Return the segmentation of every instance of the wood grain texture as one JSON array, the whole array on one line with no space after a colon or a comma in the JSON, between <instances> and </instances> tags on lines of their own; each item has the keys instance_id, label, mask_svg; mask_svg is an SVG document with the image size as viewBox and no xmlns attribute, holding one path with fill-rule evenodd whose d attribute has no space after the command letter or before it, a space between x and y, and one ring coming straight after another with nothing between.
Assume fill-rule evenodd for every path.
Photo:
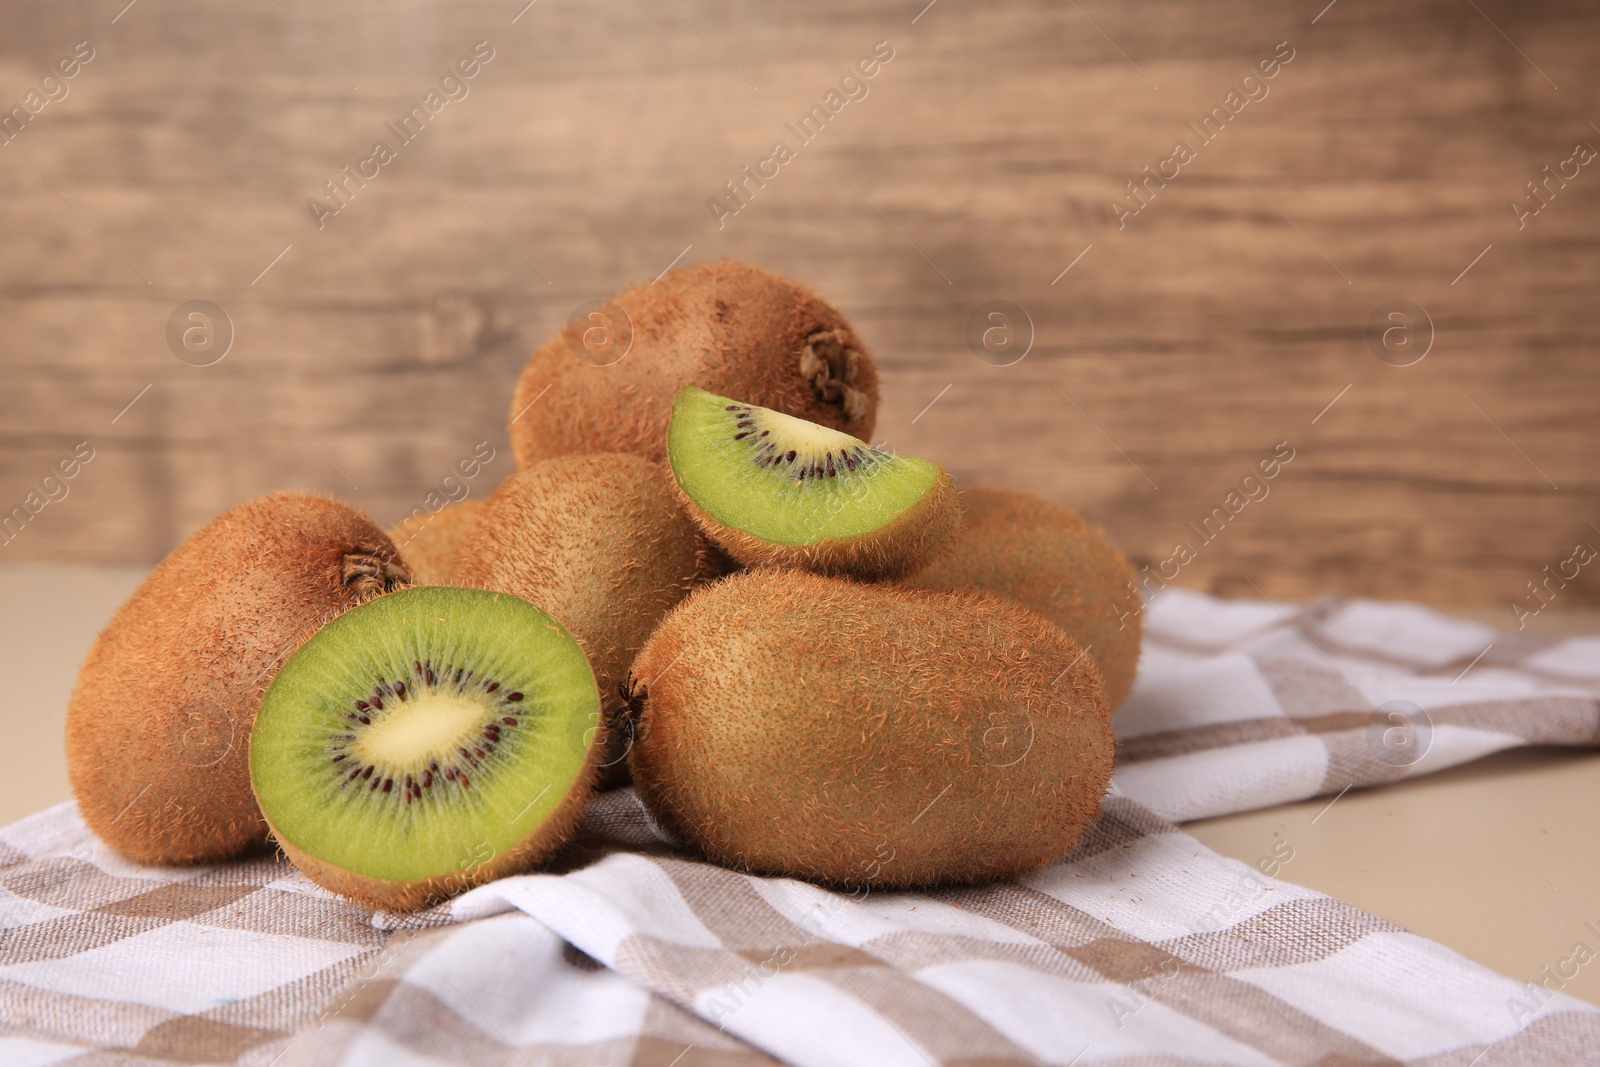
<instances>
[{"instance_id":1,"label":"wood grain texture","mask_svg":"<svg viewBox=\"0 0 1600 1067\"><path fill-rule=\"evenodd\" d=\"M95 458L5 546L5 559L153 562L216 511L279 487L327 489L389 524L412 512L482 440L498 451L469 488L479 496L512 468L503 425L521 362L580 305L683 262L729 256L761 263L813 285L851 316L885 372L880 438L946 464L960 480L1023 486L1084 511L1144 565L1197 545L1176 582L1242 596L1305 597L1328 591L1449 603L1511 603L1584 540L1600 548L1596 347L1600 347L1600 162L1582 167L1522 229L1509 203L1583 141L1600 148L1599 12L1581 3L1276 4L940 3L730 3L713 0L503 3L171 4L27 0L0 16L0 103L9 109L83 39L96 55L0 152L0 515L22 502L57 461L88 439ZM190 299L222 305L236 331L232 350L212 367L188 366L167 349L167 318ZM1380 363L1366 340L1373 309L1398 298L1423 306L1435 327L1428 357L1407 368ZM1024 307L1035 339L1020 363L993 367L968 348L967 319L987 299ZM408 145L386 131L480 40L494 56ZM809 144L785 131L882 40L895 55ZM1209 544L1191 530L1281 441L1296 457ZM782 138L796 157L720 228L706 202ZM1209 144L1189 129L1283 41L1294 54ZM397 155L320 229L306 203L385 138ZM1112 203L1184 140L1195 156L1120 230ZM1555 597L1562 606L1600 603L1600 580L1586 570Z\"/></svg>"}]
</instances>

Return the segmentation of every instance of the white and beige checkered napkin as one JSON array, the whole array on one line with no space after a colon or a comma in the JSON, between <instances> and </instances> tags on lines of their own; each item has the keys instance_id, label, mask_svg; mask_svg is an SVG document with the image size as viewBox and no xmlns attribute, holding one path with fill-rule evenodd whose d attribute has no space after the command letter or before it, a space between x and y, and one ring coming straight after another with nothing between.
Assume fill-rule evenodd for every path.
<instances>
[{"instance_id":1,"label":"white and beige checkered napkin","mask_svg":"<svg viewBox=\"0 0 1600 1067\"><path fill-rule=\"evenodd\" d=\"M1323 601L1295 611L1261 602L1226 601L1170 590L1147 608L1146 640L1136 689L1115 717L1119 748L1116 788L1166 818L1182 821L1249 810L1438 771L1503 749L1530 744L1589 744L1600 741L1600 638L1551 639L1449 619L1417 606L1359 601Z\"/></svg>"},{"instance_id":2,"label":"white and beige checkered napkin","mask_svg":"<svg viewBox=\"0 0 1600 1067\"><path fill-rule=\"evenodd\" d=\"M325 894L273 857L188 872L125 865L88 837L68 804L0 831L0 1062L11 1063L692 1064L1056 1064L1569 1063L1600 1056L1600 1012L1561 993L1507 979L1347 905L1214 854L1167 821L1267 805L1420 774L1519 743L1588 744L1597 740L1600 642L1499 634L1405 606L1326 601L1297 611L1166 592L1148 607L1148 645L1135 695L1117 717L1124 750L1105 816L1069 859L1018 881L983 888L848 896L787 880L750 877L702 863L662 839L630 790L597 797L581 835L547 873L503 880L418 916L375 915Z\"/></svg>"}]
</instances>

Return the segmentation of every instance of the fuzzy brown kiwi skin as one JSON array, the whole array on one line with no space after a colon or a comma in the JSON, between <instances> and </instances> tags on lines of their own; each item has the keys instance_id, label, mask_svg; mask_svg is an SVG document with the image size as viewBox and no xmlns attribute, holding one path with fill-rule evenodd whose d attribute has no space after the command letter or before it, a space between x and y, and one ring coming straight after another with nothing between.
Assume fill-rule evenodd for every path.
<instances>
[{"instance_id":1,"label":"fuzzy brown kiwi skin","mask_svg":"<svg viewBox=\"0 0 1600 1067\"><path fill-rule=\"evenodd\" d=\"M542 864L573 836L582 821L586 802L594 790L599 776L604 739L598 732L592 737L588 756L579 775L559 805L534 834L506 852L457 871L406 882L374 878L349 871L295 846L274 825L273 840L295 867L320 886L362 904L395 912L412 911L438 902L492 880L532 870Z\"/></svg>"},{"instance_id":2,"label":"fuzzy brown kiwi skin","mask_svg":"<svg viewBox=\"0 0 1600 1067\"><path fill-rule=\"evenodd\" d=\"M662 826L718 863L758 873L788 876L855 889L981 883L1015 876L1062 858L1094 820L1110 776L1114 746L1098 670L1079 646L1048 621L1007 600L983 593L910 590L891 585L866 585L792 571L760 570L730 577L696 592L665 619L633 665L631 710L638 739L629 756L638 793ZM1018 730L1025 722L1029 746L1016 760L985 758L990 729Z\"/></svg>"},{"instance_id":3,"label":"fuzzy brown kiwi skin","mask_svg":"<svg viewBox=\"0 0 1600 1067\"><path fill-rule=\"evenodd\" d=\"M581 360L583 324L569 325L532 355L519 380L510 411L509 433L519 468L556 455L617 451L634 453L658 462L666 459L666 434L675 396L688 383L870 439L878 405L878 375L870 353L843 314L808 288L760 268L726 260L676 269L655 283L636 286L615 297L633 325L632 347L624 357L607 367Z\"/></svg>"},{"instance_id":4,"label":"fuzzy brown kiwi skin","mask_svg":"<svg viewBox=\"0 0 1600 1067\"><path fill-rule=\"evenodd\" d=\"M282 493L248 502L212 520L175 549L121 607L94 645L80 674L67 713L66 745L69 773L81 816L92 831L124 857L145 864L182 865L223 861L264 845L268 832L249 783L248 738L268 684L304 635L353 606L404 583L409 576L392 542L370 519L336 500L307 494Z\"/></svg>"},{"instance_id":5,"label":"fuzzy brown kiwi skin","mask_svg":"<svg viewBox=\"0 0 1600 1067\"><path fill-rule=\"evenodd\" d=\"M730 557L747 567L771 566L805 570L825 575L875 581L905 577L917 573L950 551L957 543L961 528L961 512L953 478L943 471L939 479L915 505L878 530L852 537L824 539L805 545L787 545L770 542L733 527L726 526L703 509L678 485L678 496L684 508L710 540L720 546Z\"/></svg>"},{"instance_id":6,"label":"fuzzy brown kiwi skin","mask_svg":"<svg viewBox=\"0 0 1600 1067\"><path fill-rule=\"evenodd\" d=\"M1142 638L1142 620L1133 567L1102 531L1086 522L1075 510L1026 492L1004 488L976 487L959 491L965 518L956 548L907 580L907 585L929 589L971 589L1001 595L1051 620L1070 637L1089 648L1105 681L1108 709L1115 710L1126 698L1134 681Z\"/></svg>"},{"instance_id":7,"label":"fuzzy brown kiwi skin","mask_svg":"<svg viewBox=\"0 0 1600 1067\"><path fill-rule=\"evenodd\" d=\"M387 533L400 552L410 571L414 582L420 585L447 585L460 542L475 521L484 506L484 500L465 499L446 506L422 520L407 519L390 528Z\"/></svg>"},{"instance_id":8,"label":"fuzzy brown kiwi skin","mask_svg":"<svg viewBox=\"0 0 1600 1067\"><path fill-rule=\"evenodd\" d=\"M623 704L619 689L634 657L658 621L692 589L715 575L722 565L678 503L663 465L624 452L547 459L507 478L486 501L482 513L460 544L450 583L518 596L544 610L568 629L588 657L600 688L603 735ZM603 750L601 789L627 784L625 751L614 747Z\"/></svg>"}]
</instances>

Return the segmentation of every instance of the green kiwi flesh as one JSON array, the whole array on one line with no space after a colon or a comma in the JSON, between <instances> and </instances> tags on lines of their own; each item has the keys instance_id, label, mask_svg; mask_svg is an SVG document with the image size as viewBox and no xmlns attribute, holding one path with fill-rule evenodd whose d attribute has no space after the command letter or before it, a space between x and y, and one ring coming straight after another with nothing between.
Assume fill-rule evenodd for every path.
<instances>
[{"instance_id":1,"label":"green kiwi flesh","mask_svg":"<svg viewBox=\"0 0 1600 1067\"><path fill-rule=\"evenodd\" d=\"M676 482L706 534L746 565L774 564L854 577L881 578L914 572L953 544L961 517L950 476L934 463L881 450L838 430L687 385L677 396L669 426L668 455Z\"/></svg>"},{"instance_id":2,"label":"green kiwi flesh","mask_svg":"<svg viewBox=\"0 0 1600 1067\"><path fill-rule=\"evenodd\" d=\"M414 587L378 597L326 624L290 658L267 691L251 735L250 768L255 794L279 844L309 877L328 888L379 906L408 909L536 863L560 845L575 827L594 776L592 752L598 731L599 697L593 674L577 642L545 612L515 597L473 589Z\"/></svg>"}]
</instances>

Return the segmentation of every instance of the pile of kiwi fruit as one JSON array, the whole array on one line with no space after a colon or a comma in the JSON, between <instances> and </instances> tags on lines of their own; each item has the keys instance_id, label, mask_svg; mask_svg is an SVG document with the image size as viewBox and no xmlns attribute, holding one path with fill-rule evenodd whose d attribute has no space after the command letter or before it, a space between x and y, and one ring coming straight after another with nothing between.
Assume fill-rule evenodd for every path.
<instances>
[{"instance_id":1,"label":"pile of kiwi fruit","mask_svg":"<svg viewBox=\"0 0 1600 1067\"><path fill-rule=\"evenodd\" d=\"M727 262L683 268L614 298L634 328L629 355L603 367L585 359L573 326L533 353L514 392L510 433L518 468L485 498L451 505L402 538L329 497L284 492L239 505L198 530L155 569L104 630L84 665L69 707L66 739L72 783L85 824L122 855L143 864L209 864L276 846L315 883L375 908L416 909L497 877L538 868L573 836L594 790L632 785L661 827L714 863L846 889L973 884L1017 875L1065 857L1096 817L1114 764L1110 715L1131 687L1141 640L1131 567L1105 536L1070 509L1015 489L959 488L939 465L870 444L880 394L873 358L844 315L807 288L754 266Z\"/></svg>"}]
</instances>

